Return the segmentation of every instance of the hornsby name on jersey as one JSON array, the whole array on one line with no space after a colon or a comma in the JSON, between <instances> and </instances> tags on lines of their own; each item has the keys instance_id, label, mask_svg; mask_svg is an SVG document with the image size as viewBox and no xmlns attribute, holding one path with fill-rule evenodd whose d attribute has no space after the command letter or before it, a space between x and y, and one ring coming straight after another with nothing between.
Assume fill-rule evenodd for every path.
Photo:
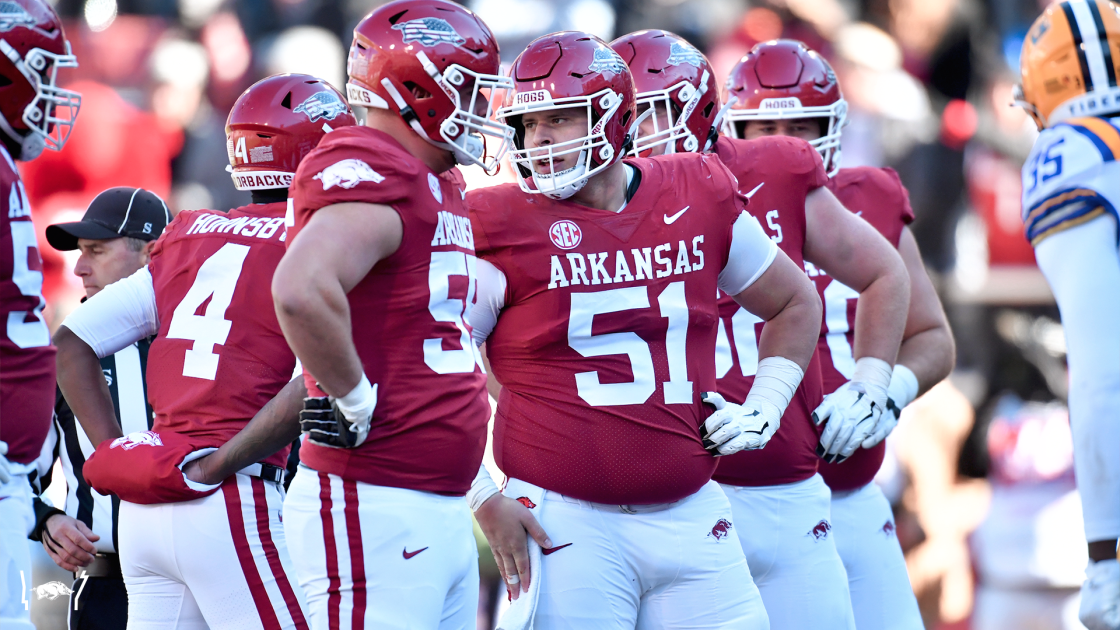
<instances>
[{"instance_id":1,"label":"hornsby name on jersey","mask_svg":"<svg viewBox=\"0 0 1120 630\"><path fill-rule=\"evenodd\" d=\"M280 230L284 225L284 218L251 217L243 216L232 219L220 214L201 214L190 227L186 234L229 233L246 237L255 237L268 240L279 232L279 240L283 241L287 230Z\"/></svg>"},{"instance_id":2,"label":"hornsby name on jersey","mask_svg":"<svg viewBox=\"0 0 1120 630\"><path fill-rule=\"evenodd\" d=\"M474 251L475 249L473 233L469 217L465 216L458 216L448 211L439 211L437 224L431 246L454 245Z\"/></svg>"},{"instance_id":3,"label":"hornsby name on jersey","mask_svg":"<svg viewBox=\"0 0 1120 630\"><path fill-rule=\"evenodd\" d=\"M569 253L562 255L551 255L550 289L572 285L598 285L666 277L699 271L704 268L704 255L700 247L704 240L704 235L696 235L691 241L691 253L685 240L679 240L673 255L674 246L669 242L652 248L629 249L633 261L633 274L626 254L619 249L613 256L613 275L608 271L611 267L610 252L586 253ZM567 266L562 262L566 258Z\"/></svg>"}]
</instances>

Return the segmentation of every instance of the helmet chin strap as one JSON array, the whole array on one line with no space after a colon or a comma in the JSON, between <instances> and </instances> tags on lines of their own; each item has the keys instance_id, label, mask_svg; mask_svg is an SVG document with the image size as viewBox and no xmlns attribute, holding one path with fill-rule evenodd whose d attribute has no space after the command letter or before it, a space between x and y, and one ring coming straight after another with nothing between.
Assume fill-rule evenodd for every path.
<instances>
[{"instance_id":1,"label":"helmet chin strap","mask_svg":"<svg viewBox=\"0 0 1120 630\"><path fill-rule=\"evenodd\" d=\"M21 134L15 131L4 117L0 116L0 131L2 131L11 139L20 146L20 154L15 158L20 161L30 161L39 157L45 148L45 140L40 134L33 131L29 131L25 134Z\"/></svg>"},{"instance_id":2,"label":"helmet chin strap","mask_svg":"<svg viewBox=\"0 0 1120 630\"><path fill-rule=\"evenodd\" d=\"M577 160L577 165L558 173L544 174L533 171L532 175L534 183L539 191L546 196L553 199L562 200L569 198L581 190L586 184L588 180L586 176L587 169L586 156L586 150L582 150ZM545 190L543 184L549 185L549 190Z\"/></svg>"}]
</instances>

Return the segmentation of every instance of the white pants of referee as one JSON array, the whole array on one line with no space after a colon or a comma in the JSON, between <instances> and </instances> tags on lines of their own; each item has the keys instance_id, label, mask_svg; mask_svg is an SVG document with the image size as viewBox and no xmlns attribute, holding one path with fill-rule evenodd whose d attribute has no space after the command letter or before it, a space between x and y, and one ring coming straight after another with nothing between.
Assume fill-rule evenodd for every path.
<instances>
[{"instance_id":1,"label":"white pants of referee","mask_svg":"<svg viewBox=\"0 0 1120 630\"><path fill-rule=\"evenodd\" d=\"M1120 252L1117 247L1117 220L1107 213L1098 218L1048 237L1035 247L1037 261L1055 296L1060 312L1068 350L1070 423L1073 435L1075 474L1082 501L1086 537L1089 542L1120 538L1120 456L1116 453L1120 439Z\"/></svg>"},{"instance_id":2,"label":"white pants of referee","mask_svg":"<svg viewBox=\"0 0 1120 630\"><path fill-rule=\"evenodd\" d=\"M877 484L873 482L857 489L833 494L831 506L833 530L836 546L847 573L852 605L858 630L923 630L924 626L908 576L905 560L896 535L893 514L888 501Z\"/></svg>"},{"instance_id":3,"label":"white pants of referee","mask_svg":"<svg viewBox=\"0 0 1120 630\"><path fill-rule=\"evenodd\" d=\"M845 571L834 541L830 513L830 491L818 473L806 480L789 484L756 487L722 486L732 506L739 537L749 566L765 604L772 630L856 630Z\"/></svg>"},{"instance_id":4,"label":"white pants of referee","mask_svg":"<svg viewBox=\"0 0 1120 630\"><path fill-rule=\"evenodd\" d=\"M284 507L284 521L299 582L307 596L311 627L316 630L409 629L461 630L475 627L479 588L478 555L469 507L465 499L400 488L376 486L316 471L303 464L293 480Z\"/></svg>"},{"instance_id":5,"label":"white pants of referee","mask_svg":"<svg viewBox=\"0 0 1120 630\"><path fill-rule=\"evenodd\" d=\"M35 626L31 623L29 609L33 588L31 560L28 536L35 522L32 504L31 490L24 470L30 467L12 463L12 477L9 483L0 485L0 627L4 630L34 630Z\"/></svg>"},{"instance_id":6,"label":"white pants of referee","mask_svg":"<svg viewBox=\"0 0 1120 630\"><path fill-rule=\"evenodd\" d=\"M739 546L740 525L733 517L726 497L715 482L710 482L692 495L667 506L632 506L630 514L620 506L585 502L546 490L539 521L551 539L554 551L541 559L540 593L533 622L533 630L638 629L724 629L765 630L771 626ZM505 494L511 496L512 479Z\"/></svg>"},{"instance_id":7,"label":"white pants of referee","mask_svg":"<svg viewBox=\"0 0 1120 630\"><path fill-rule=\"evenodd\" d=\"M302 607L302 591L289 577L292 571L280 518L284 490L277 484L237 473L223 483L219 491L202 499L172 504L144 505L121 502L118 524L119 553L129 601L128 630L245 630L304 629L309 628Z\"/></svg>"}]
</instances>

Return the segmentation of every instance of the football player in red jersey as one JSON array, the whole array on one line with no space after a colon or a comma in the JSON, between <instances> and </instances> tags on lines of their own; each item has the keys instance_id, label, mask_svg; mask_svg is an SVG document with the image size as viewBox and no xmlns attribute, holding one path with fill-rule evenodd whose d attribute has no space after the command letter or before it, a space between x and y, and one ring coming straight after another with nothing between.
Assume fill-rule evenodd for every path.
<instances>
[{"instance_id":1,"label":"football player in red jersey","mask_svg":"<svg viewBox=\"0 0 1120 630\"><path fill-rule=\"evenodd\" d=\"M308 628L300 587L289 580L290 562L280 517L286 446L225 477L187 476L179 470L230 440L257 414L273 412L293 419L301 406L302 379L290 380L296 361L284 338L272 306L271 277L284 252L287 187L300 162L330 130L356 124L341 94L328 84L310 76L294 74L269 77L250 87L232 107L226 130L233 181L238 188L251 191L254 204L226 212L181 211L155 244L149 266L103 290L72 313L56 334L60 388L97 450L84 464L85 477L96 490L120 495L119 552L129 598L129 626L139 628ZM121 437L97 359L141 338L156 335L148 355L148 397L156 416L152 430ZM296 436L290 431L279 444L288 444Z\"/></svg>"},{"instance_id":2,"label":"football player in red jersey","mask_svg":"<svg viewBox=\"0 0 1120 630\"><path fill-rule=\"evenodd\" d=\"M0 323L4 328L0 332L0 627L22 630L33 628L26 605L31 590L31 566L26 537L34 524L30 489L26 477L48 433L54 401L55 362L48 329L43 319L42 267L28 199L14 161L32 161L46 148L60 150L66 141L80 105L80 94L55 86L59 70L77 66L59 19L51 6L40 0L14 0L0 5L0 158Z\"/></svg>"},{"instance_id":3,"label":"football player in red jersey","mask_svg":"<svg viewBox=\"0 0 1120 630\"><path fill-rule=\"evenodd\" d=\"M913 218L907 194L896 173L888 168L840 168L840 135L847 106L839 89L818 90L816 83L787 80L789 68L821 64L830 87L836 80L825 60L799 42L781 40L757 45L733 70L728 85L734 103L726 116L733 136L750 139L778 135L794 136L810 142L820 151L831 176L827 185L844 206L858 213L898 249L909 273L911 288L905 331L888 389L887 409L875 427L843 463L823 463L820 472L832 490L832 524L837 546L847 572L857 627L861 630L894 628L921 629L922 624L894 530L891 508L873 479L884 458L884 440L897 423L902 408L947 376L954 363L954 344L941 304L924 268L915 239L906 226ZM823 269L806 265L826 307L819 345L825 393L840 391L858 375L858 312L866 299L838 277L838 268ZM827 427L821 445L829 447Z\"/></svg>"},{"instance_id":4,"label":"football player in red jersey","mask_svg":"<svg viewBox=\"0 0 1120 630\"><path fill-rule=\"evenodd\" d=\"M512 157L520 182L467 193L479 256L478 305L471 314L477 343L485 342L492 373L501 385L494 436L495 460L510 478L501 496L483 469L471 494L479 522L490 540L515 600L502 626L645 628L766 628L767 618L737 539L744 533L713 476L718 456L764 446L773 435L812 355L820 306L801 268L779 251L744 208L734 177L714 155L688 153L664 158L624 160L636 125L634 82L624 61L606 43L587 33L565 32L538 38L513 62L513 87L497 115L518 130ZM759 369L754 388L739 406L714 395L719 288L770 324L759 345ZM549 533L543 550L533 542L526 568L522 518L527 509Z\"/></svg>"},{"instance_id":5,"label":"football player in red jersey","mask_svg":"<svg viewBox=\"0 0 1120 630\"><path fill-rule=\"evenodd\" d=\"M469 10L445 0L398 0L377 8L356 25L348 63L350 104L365 111L365 124L333 133L301 165L292 188L291 242L272 284L276 307L284 333L306 370L309 390L320 389L330 396L309 398L302 413L302 472L294 478L284 508L299 579L307 593L312 626L463 628L475 624L478 592L477 550L465 494L479 468L485 444L489 407L481 360L470 340L469 307L475 300L475 244L463 199L464 183L454 165L476 164L493 173L512 138L512 129L490 120L487 92L504 86L497 43L487 26ZM485 135L500 141L495 155L485 153Z\"/></svg>"},{"instance_id":6,"label":"football player in red jersey","mask_svg":"<svg viewBox=\"0 0 1120 630\"><path fill-rule=\"evenodd\" d=\"M708 60L685 40L666 31L652 30L629 34L614 41L611 46L628 62L635 77L639 106L646 113L635 147L635 153L670 154L700 150L716 154L738 179L740 191L752 197L747 209L762 223L770 236L795 262L830 269L861 296L855 345L860 367L853 390L869 396L853 396L828 422L833 427L847 423L846 432L869 431L886 405L886 389L905 321L909 290L906 269L892 246L869 225L846 210L826 186L828 180L820 155L805 141L779 137L745 141L718 135L719 91ZM830 533L829 489L818 473L817 434L811 415L823 399L820 368L815 359L783 421L783 429L765 450L741 453L722 459L714 478L723 485L741 529L753 534L739 538L774 628L855 628L846 574ZM730 400L741 401L751 389L757 364L757 333L765 331L761 321L723 294L717 360L720 393ZM839 90L826 68L811 57L793 75L776 77L785 84L814 83L817 92ZM776 74L785 69L779 66L759 70Z\"/></svg>"}]
</instances>

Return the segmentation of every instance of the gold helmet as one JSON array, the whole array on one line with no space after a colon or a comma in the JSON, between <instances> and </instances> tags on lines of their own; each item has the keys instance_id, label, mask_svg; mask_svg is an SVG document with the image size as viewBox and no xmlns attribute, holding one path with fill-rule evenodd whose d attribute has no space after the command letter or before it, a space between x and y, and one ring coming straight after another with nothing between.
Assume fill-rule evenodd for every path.
<instances>
[{"instance_id":1,"label":"gold helmet","mask_svg":"<svg viewBox=\"0 0 1120 630\"><path fill-rule=\"evenodd\" d=\"M1120 4L1112 0L1068 0L1050 5L1031 27L1024 42L1021 57L1021 86L1017 87L1015 104L1024 108L1032 117L1040 129L1076 116L1096 116L1120 111L1120 89L1116 80L1120 72Z\"/></svg>"}]
</instances>

